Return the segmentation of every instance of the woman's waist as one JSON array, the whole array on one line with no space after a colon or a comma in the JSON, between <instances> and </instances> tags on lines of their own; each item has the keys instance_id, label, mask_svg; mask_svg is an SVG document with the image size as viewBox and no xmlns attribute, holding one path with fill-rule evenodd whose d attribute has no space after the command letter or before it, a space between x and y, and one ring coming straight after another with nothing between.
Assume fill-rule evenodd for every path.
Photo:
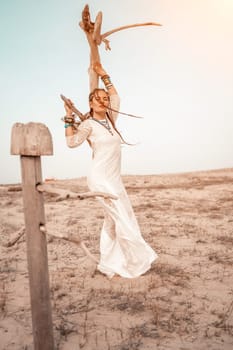
<instances>
[{"instance_id":1,"label":"woman's waist","mask_svg":"<svg viewBox=\"0 0 233 350\"><path fill-rule=\"evenodd\" d=\"M121 178L115 179L106 179L102 178L102 179L94 177L89 177L88 175L87 180L87 184L90 190L90 191L97 192L101 192L110 193L117 196L124 190L122 180L121 182Z\"/></svg>"},{"instance_id":2,"label":"woman's waist","mask_svg":"<svg viewBox=\"0 0 233 350\"><path fill-rule=\"evenodd\" d=\"M113 167L117 167L119 168L121 164L121 154L108 153L104 154L103 153L93 152L91 164L92 169L93 168L100 168L100 167L104 168Z\"/></svg>"}]
</instances>

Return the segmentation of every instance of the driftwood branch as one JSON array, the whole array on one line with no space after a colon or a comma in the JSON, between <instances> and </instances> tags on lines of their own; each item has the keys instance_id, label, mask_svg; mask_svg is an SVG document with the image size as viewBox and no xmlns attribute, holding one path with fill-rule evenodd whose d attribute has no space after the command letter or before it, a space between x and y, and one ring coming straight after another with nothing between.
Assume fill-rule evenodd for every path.
<instances>
[{"instance_id":1,"label":"driftwood branch","mask_svg":"<svg viewBox=\"0 0 233 350\"><path fill-rule=\"evenodd\" d=\"M53 194L58 195L57 201L58 201L70 198L75 199L79 199L81 200L86 198L99 197L108 198L116 200L118 197L114 195L108 193L100 192L90 192L78 193L71 191L55 188L54 186L47 184L39 184L41 185L37 185L37 190L40 192L45 192Z\"/></svg>"},{"instance_id":2,"label":"driftwood branch","mask_svg":"<svg viewBox=\"0 0 233 350\"><path fill-rule=\"evenodd\" d=\"M72 111L74 113L79 117L81 121L85 120L85 118L86 120L85 115L82 114L70 101L70 100L63 95L61 94L60 96L61 98L65 103Z\"/></svg>"},{"instance_id":3,"label":"driftwood branch","mask_svg":"<svg viewBox=\"0 0 233 350\"><path fill-rule=\"evenodd\" d=\"M20 185L11 185L13 186L8 186L7 191L10 192L17 192L22 191L22 186Z\"/></svg>"},{"instance_id":4,"label":"driftwood branch","mask_svg":"<svg viewBox=\"0 0 233 350\"><path fill-rule=\"evenodd\" d=\"M67 236L59 236L49 233L48 235L58 239L60 239L74 243L80 246L80 247L89 258L96 263L99 263L98 259L92 254L85 244L81 239L80 235L76 233L68 233ZM25 233L25 227L22 227L19 231L18 230L14 236L14 238L7 242L4 246L10 248L8 247L12 247ZM40 226L40 231L44 233L45 235L47 232L46 227L43 225Z\"/></svg>"},{"instance_id":5,"label":"driftwood branch","mask_svg":"<svg viewBox=\"0 0 233 350\"><path fill-rule=\"evenodd\" d=\"M101 40L104 41L102 40L114 33L119 31L131 28L142 26L162 26L161 24L154 22L145 22L147 23L142 23L127 25L116 28L109 31L101 35Z\"/></svg>"},{"instance_id":6,"label":"driftwood branch","mask_svg":"<svg viewBox=\"0 0 233 350\"><path fill-rule=\"evenodd\" d=\"M102 35L100 35L100 38L98 42L96 41L99 46L103 41L105 44L105 49L107 50L111 50L110 43L110 41L105 38L116 32L127 29L142 26L152 26L150 25L158 26L162 26L161 24L154 22L147 22L145 23L141 23L129 25L125 25L125 26L118 27L107 32Z\"/></svg>"},{"instance_id":7,"label":"driftwood branch","mask_svg":"<svg viewBox=\"0 0 233 350\"><path fill-rule=\"evenodd\" d=\"M94 25L93 38L97 44L98 45L100 45L102 41L101 33L102 17L102 12L99 12L96 17L95 23Z\"/></svg>"},{"instance_id":8,"label":"driftwood branch","mask_svg":"<svg viewBox=\"0 0 233 350\"><path fill-rule=\"evenodd\" d=\"M18 231L17 231L14 237L15 238L13 238L5 244L3 245L6 247L10 247L12 246L19 241L20 238L24 235L25 231L25 227L23 227Z\"/></svg>"},{"instance_id":9,"label":"driftwood branch","mask_svg":"<svg viewBox=\"0 0 233 350\"><path fill-rule=\"evenodd\" d=\"M99 263L98 259L92 254L85 244L81 239L79 235L72 233L68 233L68 236L61 236L63 237L53 236L55 237L63 239L67 241L72 242L79 245L87 256L92 260L97 263Z\"/></svg>"},{"instance_id":10,"label":"driftwood branch","mask_svg":"<svg viewBox=\"0 0 233 350\"><path fill-rule=\"evenodd\" d=\"M100 62L100 57L98 49L98 45L104 42L106 50L111 50L109 42L110 41L105 38L116 32L127 29L135 27L144 26L161 26L161 24L154 22L150 22L134 24L122 26L111 30L101 35L102 17L102 12L98 12L94 23L93 21L92 23L88 4L86 5L82 12L82 21L78 23L85 33L87 38L90 49L90 58L89 75L90 91L98 87L99 78L92 68L94 62Z\"/></svg>"},{"instance_id":11,"label":"driftwood branch","mask_svg":"<svg viewBox=\"0 0 233 350\"><path fill-rule=\"evenodd\" d=\"M97 42L101 44L101 38L100 33L102 21L102 14L103 13L99 12L96 18L96 23L91 21L89 7L90 6L86 5L82 13L82 20L79 24L80 26L84 31L86 35L90 48L90 65L88 71L89 75L89 79L90 91L92 91L96 88L98 87L99 82L99 78L95 71L94 71L92 67L95 62L100 62L100 57L98 49L98 45Z\"/></svg>"}]
</instances>

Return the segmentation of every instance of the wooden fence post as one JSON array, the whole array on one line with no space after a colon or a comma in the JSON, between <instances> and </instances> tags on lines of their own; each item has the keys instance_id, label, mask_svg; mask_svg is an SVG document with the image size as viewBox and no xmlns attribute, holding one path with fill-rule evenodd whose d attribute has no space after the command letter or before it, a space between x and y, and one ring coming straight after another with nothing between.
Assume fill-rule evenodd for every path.
<instances>
[{"instance_id":1,"label":"wooden fence post","mask_svg":"<svg viewBox=\"0 0 233 350\"><path fill-rule=\"evenodd\" d=\"M37 185L42 183L41 159L40 155L53 155L53 150L51 134L46 126L40 123L31 123L25 124L17 123L12 126L11 141L11 155L20 155L21 163L23 197L27 250L27 255L29 275L30 291L34 348L36 350L54 350L53 330L52 321L50 297L49 280L46 236L45 233L45 219L43 194L37 190Z\"/></svg>"}]
</instances>

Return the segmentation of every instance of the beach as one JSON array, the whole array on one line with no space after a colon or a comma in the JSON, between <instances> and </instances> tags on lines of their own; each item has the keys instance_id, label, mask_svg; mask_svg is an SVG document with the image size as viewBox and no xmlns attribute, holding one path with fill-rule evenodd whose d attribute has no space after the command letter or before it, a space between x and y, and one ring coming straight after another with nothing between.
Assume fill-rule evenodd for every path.
<instances>
[{"instance_id":1,"label":"beach","mask_svg":"<svg viewBox=\"0 0 233 350\"><path fill-rule=\"evenodd\" d=\"M61 238L69 234L78 238L97 260L99 256L99 238L104 216L99 203L95 198L58 200L56 195L45 193L44 198L46 222L48 258L54 337L57 350L139 350L207 350L233 350L233 168L224 169L174 174L152 175L126 175L122 177L131 201L144 238L157 253L159 257L152 265L150 270L139 278L127 279L117 276L110 279L97 271L95 261L87 255L81 245ZM21 184L0 185L0 316L0 350L33 350L33 345L25 233L14 243L20 229L24 228L24 216ZM88 191L85 178L63 180L55 179L48 181L56 188L79 193Z\"/></svg>"}]
</instances>

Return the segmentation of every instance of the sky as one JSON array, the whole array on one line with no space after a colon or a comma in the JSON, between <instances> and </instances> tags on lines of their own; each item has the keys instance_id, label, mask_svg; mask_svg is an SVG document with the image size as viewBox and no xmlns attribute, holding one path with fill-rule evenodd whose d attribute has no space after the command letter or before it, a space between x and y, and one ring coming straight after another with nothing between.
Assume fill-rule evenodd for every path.
<instances>
[{"instance_id":1,"label":"sky","mask_svg":"<svg viewBox=\"0 0 233 350\"><path fill-rule=\"evenodd\" d=\"M233 0L91 0L88 2L93 21L99 10L103 12L102 33L123 25L153 21L161 23L162 27L144 27L125 30L111 35L110 39L111 51L105 51L103 43L99 48L102 64L109 74L117 89L121 99L121 111L143 116L143 120L123 116L119 117L118 128L128 142L137 142L136 146L122 146L122 174L152 174L175 173L226 168L233 167ZM20 163L20 156L10 155L11 130L14 123L38 122L47 125L52 135L54 150L54 156L42 156L42 172L44 178L68 179L87 175L91 160L91 150L86 142L80 148L70 149L66 146L63 124L60 119L64 116L63 104L59 96L61 93L71 98L82 112L87 112L89 87L88 75L89 57L89 47L84 33L78 25L86 1L78 0L9 0L0 2L0 40L1 44L0 65L0 89L1 93L0 112L0 153L1 161L0 184L21 182Z\"/></svg>"}]
</instances>

